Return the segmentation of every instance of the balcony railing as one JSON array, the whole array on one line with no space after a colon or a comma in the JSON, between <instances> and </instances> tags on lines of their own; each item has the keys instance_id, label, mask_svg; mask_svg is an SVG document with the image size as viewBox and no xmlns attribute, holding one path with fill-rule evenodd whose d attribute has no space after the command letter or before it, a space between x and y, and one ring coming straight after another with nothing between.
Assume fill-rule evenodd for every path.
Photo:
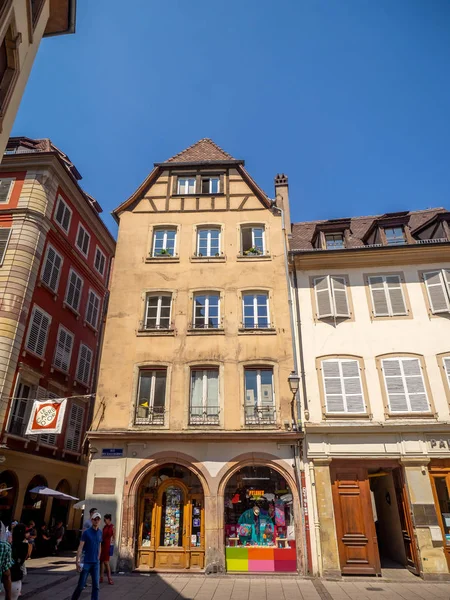
<instances>
[{"instance_id":1,"label":"balcony railing","mask_svg":"<svg viewBox=\"0 0 450 600\"><path fill-rule=\"evenodd\" d=\"M276 412L275 407L258 407L253 405L251 406L245 406L245 425L270 425L276 423Z\"/></svg>"},{"instance_id":2,"label":"balcony railing","mask_svg":"<svg viewBox=\"0 0 450 600\"><path fill-rule=\"evenodd\" d=\"M165 417L165 407L151 407L143 409L144 408L140 407L136 415L135 420L135 425L164 425Z\"/></svg>"},{"instance_id":3,"label":"balcony railing","mask_svg":"<svg viewBox=\"0 0 450 600\"><path fill-rule=\"evenodd\" d=\"M216 406L208 406L206 407L190 407L189 418L189 425L219 425L219 419L220 407Z\"/></svg>"}]
</instances>

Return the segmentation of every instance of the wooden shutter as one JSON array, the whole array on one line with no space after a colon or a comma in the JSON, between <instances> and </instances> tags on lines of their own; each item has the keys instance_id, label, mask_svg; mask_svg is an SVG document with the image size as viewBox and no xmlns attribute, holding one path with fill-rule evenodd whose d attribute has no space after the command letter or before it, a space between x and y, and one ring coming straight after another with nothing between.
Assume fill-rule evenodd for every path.
<instances>
[{"instance_id":1,"label":"wooden shutter","mask_svg":"<svg viewBox=\"0 0 450 600\"><path fill-rule=\"evenodd\" d=\"M317 312L317 316L319 319L333 316L332 296L331 295L330 279L327 275L322 277L318 277L314 279L314 286L316 297Z\"/></svg>"},{"instance_id":2,"label":"wooden shutter","mask_svg":"<svg viewBox=\"0 0 450 600\"><path fill-rule=\"evenodd\" d=\"M422 371L419 359L415 358L382 359L382 367L389 404L390 411L399 413L404 412L429 412L430 408L424 383Z\"/></svg>"},{"instance_id":3,"label":"wooden shutter","mask_svg":"<svg viewBox=\"0 0 450 600\"><path fill-rule=\"evenodd\" d=\"M383 276L374 276L368 278L370 290L372 296L373 312L375 316L389 316L389 309L387 296Z\"/></svg>"},{"instance_id":4,"label":"wooden shutter","mask_svg":"<svg viewBox=\"0 0 450 600\"><path fill-rule=\"evenodd\" d=\"M54 361L55 366L65 371L69 371L71 354L73 341L73 336L63 328L60 328L57 343L55 348L55 352Z\"/></svg>"},{"instance_id":5,"label":"wooden shutter","mask_svg":"<svg viewBox=\"0 0 450 600\"><path fill-rule=\"evenodd\" d=\"M71 306L74 310L78 311L81 296L82 282L81 278L72 270L70 273L68 284L66 299L67 304Z\"/></svg>"},{"instance_id":6,"label":"wooden shutter","mask_svg":"<svg viewBox=\"0 0 450 600\"><path fill-rule=\"evenodd\" d=\"M450 357L444 357L443 360L443 364L444 370L446 374L447 380L449 386L450 388Z\"/></svg>"},{"instance_id":7,"label":"wooden shutter","mask_svg":"<svg viewBox=\"0 0 450 600\"><path fill-rule=\"evenodd\" d=\"M42 281L47 285L54 291L57 292L57 286L62 263L62 259L56 252L52 246L48 246L47 250L46 259L43 270L42 275Z\"/></svg>"},{"instance_id":8,"label":"wooden shutter","mask_svg":"<svg viewBox=\"0 0 450 600\"><path fill-rule=\"evenodd\" d=\"M398 316L407 315L406 303L404 299L401 281L400 277L397 275L389 275L385 277L385 283L389 299L391 312L392 316Z\"/></svg>"},{"instance_id":9,"label":"wooden shutter","mask_svg":"<svg viewBox=\"0 0 450 600\"><path fill-rule=\"evenodd\" d=\"M326 413L365 413L365 405L359 365L358 360L348 359L322 360L322 368L326 407Z\"/></svg>"},{"instance_id":10,"label":"wooden shutter","mask_svg":"<svg viewBox=\"0 0 450 600\"><path fill-rule=\"evenodd\" d=\"M51 445L56 445L57 438L57 434L39 434L39 441ZM58 398L57 394L50 392L39 386L38 389L38 399L51 399Z\"/></svg>"},{"instance_id":11,"label":"wooden shutter","mask_svg":"<svg viewBox=\"0 0 450 600\"><path fill-rule=\"evenodd\" d=\"M83 383L88 387L90 379L90 374L92 358L92 351L88 347L81 343L79 354L78 363L76 376L77 380Z\"/></svg>"},{"instance_id":12,"label":"wooden shutter","mask_svg":"<svg viewBox=\"0 0 450 600\"><path fill-rule=\"evenodd\" d=\"M444 283L442 271L435 271L433 272L424 273L424 281L427 289L431 310L433 314L448 312L450 311L450 306L448 292Z\"/></svg>"},{"instance_id":13,"label":"wooden shutter","mask_svg":"<svg viewBox=\"0 0 450 600\"><path fill-rule=\"evenodd\" d=\"M0 230L0 265L2 264L5 256L8 244L12 230L12 228L7 228L1 227Z\"/></svg>"},{"instance_id":14,"label":"wooden shutter","mask_svg":"<svg viewBox=\"0 0 450 600\"><path fill-rule=\"evenodd\" d=\"M406 306L403 294L400 277L397 275L389 275L385 276L381 275L379 276L371 276L368 278L372 299L374 315L378 317L383 316L399 316L407 314Z\"/></svg>"},{"instance_id":15,"label":"wooden shutter","mask_svg":"<svg viewBox=\"0 0 450 600\"><path fill-rule=\"evenodd\" d=\"M38 307L34 307L31 318L29 328L28 336L26 345L29 350L40 356L44 356L48 330L51 322L51 317L42 311Z\"/></svg>"},{"instance_id":16,"label":"wooden shutter","mask_svg":"<svg viewBox=\"0 0 450 600\"><path fill-rule=\"evenodd\" d=\"M90 324L95 328L97 327L98 318L99 310L100 300L96 294L90 289L89 293L86 314L86 321Z\"/></svg>"},{"instance_id":17,"label":"wooden shutter","mask_svg":"<svg viewBox=\"0 0 450 600\"><path fill-rule=\"evenodd\" d=\"M8 202L8 198L11 186L14 180L14 178L1 178L0 181L0 203L6 203Z\"/></svg>"},{"instance_id":18,"label":"wooden shutter","mask_svg":"<svg viewBox=\"0 0 450 600\"><path fill-rule=\"evenodd\" d=\"M65 449L75 452L79 452L82 432L83 428L84 412L84 407L76 404L72 403L69 414L65 444Z\"/></svg>"},{"instance_id":19,"label":"wooden shutter","mask_svg":"<svg viewBox=\"0 0 450 600\"><path fill-rule=\"evenodd\" d=\"M341 277L331 276L331 283L334 302L334 315L337 317L350 317L347 295L347 287L345 278Z\"/></svg>"}]
</instances>

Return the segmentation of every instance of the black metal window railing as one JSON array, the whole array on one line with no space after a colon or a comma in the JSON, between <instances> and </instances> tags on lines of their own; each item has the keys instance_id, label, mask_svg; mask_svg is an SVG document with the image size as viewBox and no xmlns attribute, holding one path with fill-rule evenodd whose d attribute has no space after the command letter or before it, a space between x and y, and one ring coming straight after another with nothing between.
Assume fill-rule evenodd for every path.
<instances>
[{"instance_id":1,"label":"black metal window railing","mask_svg":"<svg viewBox=\"0 0 450 600\"><path fill-rule=\"evenodd\" d=\"M219 418L220 408L217 406L195 407L191 406L189 412L189 425L219 425Z\"/></svg>"},{"instance_id":2,"label":"black metal window railing","mask_svg":"<svg viewBox=\"0 0 450 600\"><path fill-rule=\"evenodd\" d=\"M276 423L276 412L275 407L271 406L260 407L252 405L253 406L245 406L245 425L270 425Z\"/></svg>"}]
</instances>

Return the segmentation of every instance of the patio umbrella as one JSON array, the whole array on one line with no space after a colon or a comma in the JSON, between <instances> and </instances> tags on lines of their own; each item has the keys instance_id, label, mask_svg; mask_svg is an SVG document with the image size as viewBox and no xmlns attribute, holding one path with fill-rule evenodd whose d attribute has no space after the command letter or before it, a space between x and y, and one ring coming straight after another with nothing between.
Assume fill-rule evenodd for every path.
<instances>
[{"instance_id":1,"label":"patio umbrella","mask_svg":"<svg viewBox=\"0 0 450 600\"><path fill-rule=\"evenodd\" d=\"M84 500L80 500L80 501L74 504L73 507L74 509L83 510L85 509L85 505L86 501Z\"/></svg>"},{"instance_id":2,"label":"patio umbrella","mask_svg":"<svg viewBox=\"0 0 450 600\"><path fill-rule=\"evenodd\" d=\"M80 500L77 498L69 495L59 491L49 488L45 486L38 486L31 489L30 492L31 493L37 494L49 497L53 497L62 500Z\"/></svg>"}]
</instances>

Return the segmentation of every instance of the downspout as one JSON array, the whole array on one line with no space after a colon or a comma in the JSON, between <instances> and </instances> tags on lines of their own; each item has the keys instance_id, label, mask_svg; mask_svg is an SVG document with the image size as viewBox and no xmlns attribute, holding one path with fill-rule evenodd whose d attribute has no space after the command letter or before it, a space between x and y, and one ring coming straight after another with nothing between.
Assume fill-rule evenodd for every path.
<instances>
[{"instance_id":1,"label":"downspout","mask_svg":"<svg viewBox=\"0 0 450 600\"><path fill-rule=\"evenodd\" d=\"M310 572L312 565L312 557L311 542L309 530L309 521L303 461L300 455L300 443L298 442L292 446L294 463L295 467L294 470L297 488L299 493L301 510L302 530L303 534L302 545L302 552L304 559L304 574ZM288 294L288 300L290 319L292 338L293 358L295 371L299 374L298 363L298 359L294 333L295 321L293 311L293 307L291 283L289 275L287 237L284 210L276 205L277 210L281 212L282 222L285 271ZM302 431L300 396L298 391L292 399L293 426L298 432ZM293 408L294 399L296 403L297 419L295 419L295 412Z\"/></svg>"}]
</instances>

